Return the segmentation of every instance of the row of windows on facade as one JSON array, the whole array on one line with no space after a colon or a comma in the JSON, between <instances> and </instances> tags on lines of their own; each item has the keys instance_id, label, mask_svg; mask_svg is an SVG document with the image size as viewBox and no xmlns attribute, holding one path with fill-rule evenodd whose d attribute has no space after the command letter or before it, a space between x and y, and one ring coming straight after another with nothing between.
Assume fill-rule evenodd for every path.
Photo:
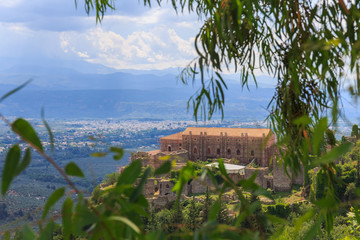
<instances>
[{"instance_id":1,"label":"row of windows on facade","mask_svg":"<svg viewBox=\"0 0 360 240\"><path fill-rule=\"evenodd\" d=\"M262 141L262 139L252 139L251 142L258 141ZM236 139L234 140L240 142L245 141L242 139ZM235 141L231 139L227 139L228 143L230 141ZM193 141L197 141L197 138L194 138ZM220 141L219 137L218 139L217 137L217 141ZM212 140L208 138L207 141L208 141ZM187 141L187 138L183 139L186 141Z\"/></svg>"},{"instance_id":2,"label":"row of windows on facade","mask_svg":"<svg viewBox=\"0 0 360 240\"><path fill-rule=\"evenodd\" d=\"M198 152L196 146L193 151L194 154L197 154ZM211 154L211 148L208 148L207 150L207 154ZM228 149L227 152L227 154L231 155L231 149ZM221 152L219 148L217 149L217 153L219 156ZM237 155L240 155L241 153L239 149L236 152ZM251 150L251 156L254 156L254 152L255 151ZM169 146L168 149L169 153L171 150L171 146Z\"/></svg>"}]
</instances>

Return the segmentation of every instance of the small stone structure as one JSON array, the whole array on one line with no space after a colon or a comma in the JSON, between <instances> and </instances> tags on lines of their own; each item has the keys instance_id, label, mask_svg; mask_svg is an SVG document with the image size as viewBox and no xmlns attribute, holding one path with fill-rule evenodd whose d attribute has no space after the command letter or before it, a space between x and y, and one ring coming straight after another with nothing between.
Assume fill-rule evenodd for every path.
<instances>
[{"instance_id":1,"label":"small stone structure","mask_svg":"<svg viewBox=\"0 0 360 240\"><path fill-rule=\"evenodd\" d=\"M300 172L297 176L293 174L292 175L288 168L289 177L287 174L286 174L282 166L280 166L274 163L273 172L273 185L272 189L275 191L281 191L283 192L290 191L293 184L297 184L300 185L304 183L304 178L303 167L301 167L301 171Z\"/></svg>"},{"instance_id":2,"label":"small stone structure","mask_svg":"<svg viewBox=\"0 0 360 240\"><path fill-rule=\"evenodd\" d=\"M267 176L269 173L269 168L267 167L261 167L255 168L248 166L245 169L245 178L247 179L251 177L256 171L257 173L257 175L255 179L255 183L262 187L266 189L268 184L267 183L267 179L264 177Z\"/></svg>"}]
</instances>

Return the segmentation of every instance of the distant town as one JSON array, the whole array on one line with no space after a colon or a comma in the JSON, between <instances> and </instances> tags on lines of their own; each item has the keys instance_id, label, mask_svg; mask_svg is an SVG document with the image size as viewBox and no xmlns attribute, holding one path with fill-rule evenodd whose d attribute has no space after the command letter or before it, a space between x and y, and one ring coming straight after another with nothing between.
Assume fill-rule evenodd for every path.
<instances>
[{"instance_id":1,"label":"distant town","mask_svg":"<svg viewBox=\"0 0 360 240\"><path fill-rule=\"evenodd\" d=\"M55 152L65 150L71 148L94 150L98 147L105 145L120 146L126 149L138 149L149 150L159 148L160 144L159 139L164 136L183 130L187 127L192 126L227 127L244 127L253 128L266 127L266 123L257 121L251 122L222 121L217 120L205 122L186 121L152 120L118 120L114 119L102 120L50 120L48 122L52 130L54 136ZM5 152L14 142L18 141L14 134L10 132L8 126L2 124L0 127L0 153ZM48 133L42 121L38 119L31 119L30 121L39 133L44 145L50 149L50 141Z\"/></svg>"}]
</instances>

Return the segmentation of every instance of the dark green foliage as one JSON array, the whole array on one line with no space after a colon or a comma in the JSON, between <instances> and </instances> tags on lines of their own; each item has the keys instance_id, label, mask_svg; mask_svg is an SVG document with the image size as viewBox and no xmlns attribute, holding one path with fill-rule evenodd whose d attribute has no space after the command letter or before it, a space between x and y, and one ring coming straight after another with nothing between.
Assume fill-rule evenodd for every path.
<instances>
[{"instance_id":1,"label":"dark green foliage","mask_svg":"<svg viewBox=\"0 0 360 240\"><path fill-rule=\"evenodd\" d=\"M178 201L176 201L173 207L173 209L171 217L171 222L169 230L170 233L179 232L181 232L184 227L184 222L183 209L183 205Z\"/></svg>"},{"instance_id":2,"label":"dark green foliage","mask_svg":"<svg viewBox=\"0 0 360 240\"><path fill-rule=\"evenodd\" d=\"M268 213L275 216L283 218L287 218L291 212L296 212L296 209L294 209L288 204L277 203L276 205L268 205L264 207L266 213Z\"/></svg>"},{"instance_id":3,"label":"dark green foliage","mask_svg":"<svg viewBox=\"0 0 360 240\"><path fill-rule=\"evenodd\" d=\"M359 139L360 137L360 133L359 128L357 124L354 124L352 127L351 136L357 138L355 139Z\"/></svg>"},{"instance_id":4,"label":"dark green foliage","mask_svg":"<svg viewBox=\"0 0 360 240\"><path fill-rule=\"evenodd\" d=\"M212 203L212 200L210 196L209 188L207 187L206 193L205 194L205 198L203 204L202 210L202 214L201 219L202 217L202 223L203 223L207 222L208 218L208 217Z\"/></svg>"},{"instance_id":5,"label":"dark green foliage","mask_svg":"<svg viewBox=\"0 0 360 240\"><path fill-rule=\"evenodd\" d=\"M4 196L14 178L17 176L27 168L31 161L31 152L30 148L27 148L23 158L21 162L20 160L21 156L21 152L20 148L18 144L15 144L10 148L6 157L4 166L2 174L1 189L1 194Z\"/></svg>"},{"instance_id":6,"label":"dark green foliage","mask_svg":"<svg viewBox=\"0 0 360 240\"><path fill-rule=\"evenodd\" d=\"M153 231L158 229L158 224L156 220L156 217L155 210L152 206L149 210L149 217L144 217L144 229L149 232Z\"/></svg>"},{"instance_id":7,"label":"dark green foliage","mask_svg":"<svg viewBox=\"0 0 360 240\"><path fill-rule=\"evenodd\" d=\"M23 140L30 144L31 144L32 147L38 149L38 151L43 152L43 147L41 142L36 132L30 124L29 122L21 118L18 118L13 122L11 126L14 132L17 133L21 133L20 135Z\"/></svg>"},{"instance_id":8,"label":"dark green foliage","mask_svg":"<svg viewBox=\"0 0 360 240\"><path fill-rule=\"evenodd\" d=\"M124 150L122 148L116 147L110 147L110 151L114 153L115 155L113 157L114 160L120 160L122 158L124 154Z\"/></svg>"},{"instance_id":9,"label":"dark green foliage","mask_svg":"<svg viewBox=\"0 0 360 240\"><path fill-rule=\"evenodd\" d=\"M171 181L174 185L179 177L180 171L178 170L171 170L170 173L170 183Z\"/></svg>"},{"instance_id":10,"label":"dark green foliage","mask_svg":"<svg viewBox=\"0 0 360 240\"><path fill-rule=\"evenodd\" d=\"M336 140L334 131L333 131L329 129L327 129L326 132L326 136L327 144L329 144L331 146L335 146L336 144Z\"/></svg>"},{"instance_id":11,"label":"dark green foliage","mask_svg":"<svg viewBox=\"0 0 360 240\"><path fill-rule=\"evenodd\" d=\"M155 170L154 175L159 175L168 173L171 169L171 161L167 160L169 161L164 162L160 167Z\"/></svg>"},{"instance_id":12,"label":"dark green foliage","mask_svg":"<svg viewBox=\"0 0 360 240\"><path fill-rule=\"evenodd\" d=\"M72 162L68 163L65 167L65 171L67 175L68 174L70 176L84 177L84 175L82 171L74 162Z\"/></svg>"},{"instance_id":13,"label":"dark green foliage","mask_svg":"<svg viewBox=\"0 0 360 240\"><path fill-rule=\"evenodd\" d=\"M187 216L186 217L186 222L185 220L187 227L186 225L187 229L188 229L193 232L197 229L198 229L200 221L199 220L199 213L200 213L199 209L196 205L195 197L193 197L188 206Z\"/></svg>"},{"instance_id":14,"label":"dark green foliage","mask_svg":"<svg viewBox=\"0 0 360 240\"><path fill-rule=\"evenodd\" d=\"M111 185L117 182L118 179L120 175L119 173L113 172L115 173L107 174L106 173L105 178L102 182L102 185L105 186Z\"/></svg>"},{"instance_id":15,"label":"dark green foliage","mask_svg":"<svg viewBox=\"0 0 360 240\"><path fill-rule=\"evenodd\" d=\"M347 184L346 190L344 194L344 195L347 200L347 201L351 201L355 199L356 199L356 184L354 182Z\"/></svg>"},{"instance_id":16,"label":"dark green foliage","mask_svg":"<svg viewBox=\"0 0 360 240\"><path fill-rule=\"evenodd\" d=\"M344 171L341 178L344 182L344 183L348 184L356 181L357 171L356 169L353 169L349 171Z\"/></svg>"},{"instance_id":17,"label":"dark green foliage","mask_svg":"<svg viewBox=\"0 0 360 240\"><path fill-rule=\"evenodd\" d=\"M221 201L220 199L220 209L217 215L216 220L218 223L223 224L231 224L232 220L229 215L229 212L224 201Z\"/></svg>"},{"instance_id":18,"label":"dark green foliage","mask_svg":"<svg viewBox=\"0 0 360 240\"><path fill-rule=\"evenodd\" d=\"M168 232L173 229L172 228L171 226L172 224L172 219L173 211L172 211L168 209L164 209L157 213L156 215L156 219L157 225L156 229L160 229L165 232Z\"/></svg>"}]
</instances>

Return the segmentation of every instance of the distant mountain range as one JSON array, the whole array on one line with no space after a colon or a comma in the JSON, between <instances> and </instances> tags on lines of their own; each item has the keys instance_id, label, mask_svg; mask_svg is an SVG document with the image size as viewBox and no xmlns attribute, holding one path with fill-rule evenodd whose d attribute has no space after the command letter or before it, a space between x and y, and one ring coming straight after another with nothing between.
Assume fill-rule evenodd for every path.
<instances>
[{"instance_id":1,"label":"distant mountain range","mask_svg":"<svg viewBox=\"0 0 360 240\"><path fill-rule=\"evenodd\" d=\"M116 72L100 65L92 65L87 63L75 69L65 64L61 66L48 65L42 66L28 64L24 65L16 65L0 70L0 91L1 95L29 79L33 79L32 83L0 105L0 111L7 116L40 117L40 109L44 107L47 118L120 118L127 119L150 118L176 120L192 119L192 112L187 113L187 99L196 92L198 85L185 86L177 80L178 69L172 69L148 71L144 70L127 70ZM268 114L266 108L274 93L274 79L264 76L258 77L258 89L251 82L248 89L242 88L235 75L224 75L229 88L226 92L225 119L234 119L242 121L263 121ZM348 115L350 119L359 117L359 113L349 107ZM219 114L215 118L220 118Z\"/></svg>"}]
</instances>

